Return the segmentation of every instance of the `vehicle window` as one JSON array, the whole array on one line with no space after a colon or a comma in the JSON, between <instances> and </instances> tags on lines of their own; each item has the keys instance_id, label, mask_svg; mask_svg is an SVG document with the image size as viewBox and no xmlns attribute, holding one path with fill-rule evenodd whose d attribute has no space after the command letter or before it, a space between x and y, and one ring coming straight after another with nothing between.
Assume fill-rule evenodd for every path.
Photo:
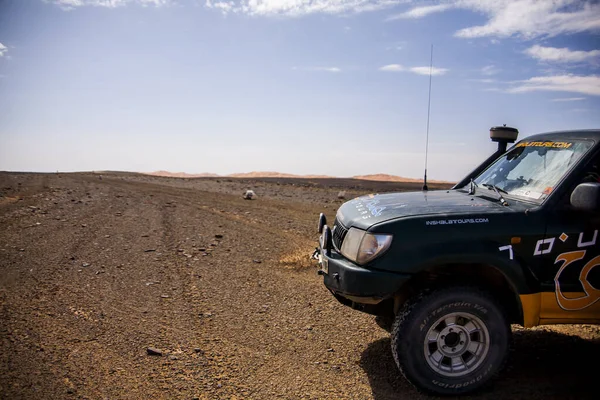
<instances>
[{"instance_id":1,"label":"vehicle window","mask_svg":"<svg viewBox=\"0 0 600 400\"><path fill-rule=\"evenodd\" d=\"M544 141L540 142L521 142L499 159L475 179L475 183L479 185L493 185L507 194L536 201L543 201L555 188L566 174L581 158L591 147L593 143L589 141L577 141L559 142Z\"/></svg>"},{"instance_id":2,"label":"vehicle window","mask_svg":"<svg viewBox=\"0 0 600 400\"><path fill-rule=\"evenodd\" d=\"M596 157L587 167L583 175L579 181L579 183L594 182L600 182L600 158Z\"/></svg>"}]
</instances>

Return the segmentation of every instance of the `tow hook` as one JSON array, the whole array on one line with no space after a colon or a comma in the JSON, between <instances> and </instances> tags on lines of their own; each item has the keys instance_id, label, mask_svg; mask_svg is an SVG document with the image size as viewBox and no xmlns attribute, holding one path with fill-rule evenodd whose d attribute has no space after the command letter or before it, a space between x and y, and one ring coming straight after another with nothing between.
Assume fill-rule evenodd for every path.
<instances>
[{"instance_id":1,"label":"tow hook","mask_svg":"<svg viewBox=\"0 0 600 400\"><path fill-rule=\"evenodd\" d=\"M320 249L317 247L316 247L311 257L313 259L317 259L318 261L318 254L320 253Z\"/></svg>"},{"instance_id":2,"label":"tow hook","mask_svg":"<svg viewBox=\"0 0 600 400\"><path fill-rule=\"evenodd\" d=\"M332 276L333 279L337 281L341 280L340 279L339 273L334 273ZM326 273L322 270L318 270L317 273L319 275L326 275Z\"/></svg>"}]
</instances>

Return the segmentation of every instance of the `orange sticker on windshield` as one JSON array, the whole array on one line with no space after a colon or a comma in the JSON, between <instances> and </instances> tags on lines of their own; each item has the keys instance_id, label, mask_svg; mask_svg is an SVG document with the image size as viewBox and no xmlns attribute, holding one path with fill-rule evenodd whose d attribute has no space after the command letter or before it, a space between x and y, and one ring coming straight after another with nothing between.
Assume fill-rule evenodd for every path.
<instances>
[{"instance_id":1,"label":"orange sticker on windshield","mask_svg":"<svg viewBox=\"0 0 600 400\"><path fill-rule=\"evenodd\" d=\"M543 194L549 195L552 192L553 188L551 187L546 187L543 192Z\"/></svg>"},{"instance_id":2,"label":"orange sticker on windshield","mask_svg":"<svg viewBox=\"0 0 600 400\"><path fill-rule=\"evenodd\" d=\"M562 148L566 149L570 148L573 144L572 142L563 142L541 141L537 141L535 142L521 142L516 145L516 147L535 147L558 148Z\"/></svg>"}]
</instances>

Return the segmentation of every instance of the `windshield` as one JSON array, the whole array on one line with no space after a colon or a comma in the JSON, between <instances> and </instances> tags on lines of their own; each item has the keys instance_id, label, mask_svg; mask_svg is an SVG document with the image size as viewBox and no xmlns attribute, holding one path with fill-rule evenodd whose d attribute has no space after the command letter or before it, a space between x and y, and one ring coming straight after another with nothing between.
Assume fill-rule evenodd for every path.
<instances>
[{"instance_id":1,"label":"windshield","mask_svg":"<svg viewBox=\"0 0 600 400\"><path fill-rule=\"evenodd\" d=\"M519 143L510 151L501 157L473 181L479 186L492 185L509 195L541 202L551 193L569 169L577 163L585 152L593 145L592 141L567 141L563 142L541 141L534 142L530 141L524 141Z\"/></svg>"}]
</instances>

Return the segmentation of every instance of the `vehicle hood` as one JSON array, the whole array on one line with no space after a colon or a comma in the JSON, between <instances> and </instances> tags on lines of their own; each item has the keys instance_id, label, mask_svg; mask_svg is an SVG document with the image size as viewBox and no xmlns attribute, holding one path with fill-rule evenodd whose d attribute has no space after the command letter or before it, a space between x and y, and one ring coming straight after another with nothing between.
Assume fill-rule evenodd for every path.
<instances>
[{"instance_id":1,"label":"vehicle hood","mask_svg":"<svg viewBox=\"0 0 600 400\"><path fill-rule=\"evenodd\" d=\"M345 203L339 208L336 217L341 224L348 228L354 226L362 229L366 229L375 224L398 218L431 215L461 214L468 215L476 214L480 215L489 212L512 212L534 207L533 205L525 205L521 202L509 201L510 206L506 207L501 205L497 200L470 195L464 192L455 190L406 192L398 193L372 194L356 198Z\"/></svg>"}]
</instances>

